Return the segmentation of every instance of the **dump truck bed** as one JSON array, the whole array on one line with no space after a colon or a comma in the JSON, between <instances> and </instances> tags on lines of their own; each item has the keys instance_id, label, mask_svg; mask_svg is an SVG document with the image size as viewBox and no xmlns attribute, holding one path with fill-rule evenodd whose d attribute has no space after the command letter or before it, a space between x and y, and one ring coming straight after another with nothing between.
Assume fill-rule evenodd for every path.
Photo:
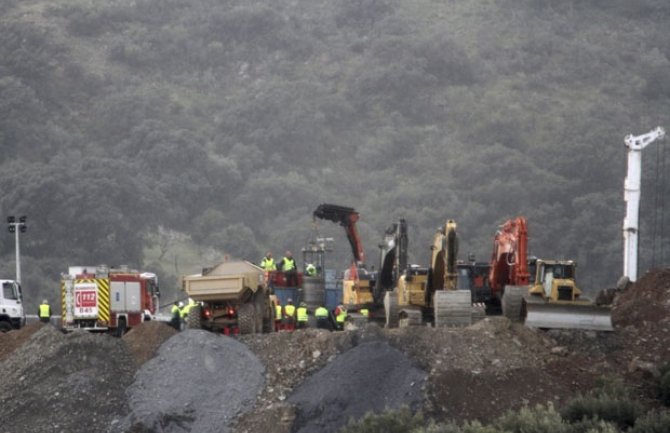
<instances>
[{"instance_id":1,"label":"dump truck bed","mask_svg":"<svg viewBox=\"0 0 670 433\"><path fill-rule=\"evenodd\" d=\"M263 285L263 273L262 269L246 261L236 261L223 263L200 274L184 276L182 280L182 287L188 296L198 302L202 301L206 302L229 301L241 299L248 290L255 292L259 287Z\"/></svg>"}]
</instances>

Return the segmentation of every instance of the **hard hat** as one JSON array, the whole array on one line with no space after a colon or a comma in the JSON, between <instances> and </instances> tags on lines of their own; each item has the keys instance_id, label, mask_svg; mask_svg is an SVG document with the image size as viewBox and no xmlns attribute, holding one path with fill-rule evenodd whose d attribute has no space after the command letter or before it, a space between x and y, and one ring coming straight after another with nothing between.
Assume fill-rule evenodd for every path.
<instances>
[{"instance_id":1,"label":"hard hat","mask_svg":"<svg viewBox=\"0 0 670 433\"><path fill-rule=\"evenodd\" d=\"M180 301L178 304L178 305L180 308L184 306L184 303Z\"/></svg>"},{"instance_id":2,"label":"hard hat","mask_svg":"<svg viewBox=\"0 0 670 433\"><path fill-rule=\"evenodd\" d=\"M307 307L307 306L306 302L301 302L300 305L302 307Z\"/></svg>"},{"instance_id":3,"label":"hard hat","mask_svg":"<svg viewBox=\"0 0 670 433\"><path fill-rule=\"evenodd\" d=\"M45 298L42 302L43 304L47 304L48 302L47 298L46 300Z\"/></svg>"},{"instance_id":4,"label":"hard hat","mask_svg":"<svg viewBox=\"0 0 670 433\"><path fill-rule=\"evenodd\" d=\"M287 302L293 302L292 299L293 298L289 298L288 297Z\"/></svg>"}]
</instances>

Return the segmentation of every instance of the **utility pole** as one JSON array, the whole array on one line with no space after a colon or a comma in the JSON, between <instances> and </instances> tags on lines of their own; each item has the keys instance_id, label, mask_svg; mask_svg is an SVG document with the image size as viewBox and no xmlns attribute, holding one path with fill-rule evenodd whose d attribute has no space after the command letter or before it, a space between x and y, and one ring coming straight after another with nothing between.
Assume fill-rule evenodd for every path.
<instances>
[{"instance_id":1,"label":"utility pole","mask_svg":"<svg viewBox=\"0 0 670 433\"><path fill-rule=\"evenodd\" d=\"M623 225L624 249L624 254L623 275L633 282L637 281L638 265L638 248L639 214L641 174L641 151L651 143L658 139L662 139L665 134L665 130L658 126L657 128L645 134L637 136L629 135L625 136L625 144L628 149L628 165L627 176L624 183L624 199L627 204L626 214Z\"/></svg>"},{"instance_id":2,"label":"utility pole","mask_svg":"<svg viewBox=\"0 0 670 433\"><path fill-rule=\"evenodd\" d=\"M20 251L19 233L25 233L27 229L26 220L26 216L21 216L17 222L15 216L9 216L7 219L8 225L8 229L10 233L15 233L16 266L16 280L20 285L21 281Z\"/></svg>"}]
</instances>

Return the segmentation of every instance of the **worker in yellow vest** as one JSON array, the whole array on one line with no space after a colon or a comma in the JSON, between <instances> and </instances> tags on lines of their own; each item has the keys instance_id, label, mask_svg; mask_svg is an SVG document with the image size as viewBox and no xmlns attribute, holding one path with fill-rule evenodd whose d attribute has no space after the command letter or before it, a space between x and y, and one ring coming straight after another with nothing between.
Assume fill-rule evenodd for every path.
<instances>
[{"instance_id":1,"label":"worker in yellow vest","mask_svg":"<svg viewBox=\"0 0 670 433\"><path fill-rule=\"evenodd\" d=\"M265 255L260 263L260 267L264 269L266 271L273 271L277 269L276 264L274 261L271 251L267 251Z\"/></svg>"},{"instance_id":2,"label":"worker in yellow vest","mask_svg":"<svg viewBox=\"0 0 670 433\"><path fill-rule=\"evenodd\" d=\"M183 307L183 303L181 302L174 302L174 303L171 309L171 316L170 325L175 329L179 331L181 327L181 307Z\"/></svg>"},{"instance_id":3,"label":"worker in yellow vest","mask_svg":"<svg viewBox=\"0 0 670 433\"><path fill-rule=\"evenodd\" d=\"M284 273L285 277L285 281L286 287L298 287L298 278L296 262L292 255L291 251L287 250L281 262L281 269Z\"/></svg>"},{"instance_id":4,"label":"worker in yellow vest","mask_svg":"<svg viewBox=\"0 0 670 433\"><path fill-rule=\"evenodd\" d=\"M315 311L314 315L316 319L317 323L317 329L330 329L329 313L327 309L323 306L319 306Z\"/></svg>"},{"instance_id":5,"label":"worker in yellow vest","mask_svg":"<svg viewBox=\"0 0 670 433\"><path fill-rule=\"evenodd\" d=\"M359 311L361 315L367 319L369 318L369 310L367 308L363 308Z\"/></svg>"},{"instance_id":6,"label":"worker in yellow vest","mask_svg":"<svg viewBox=\"0 0 670 433\"><path fill-rule=\"evenodd\" d=\"M309 318L308 313L307 305L305 302L301 302L299 306L296 311L297 315L296 320L297 318L297 329L303 329L307 327Z\"/></svg>"},{"instance_id":7,"label":"worker in yellow vest","mask_svg":"<svg viewBox=\"0 0 670 433\"><path fill-rule=\"evenodd\" d=\"M275 326L276 330L281 330L282 328L282 324L283 312L282 314L283 309L280 303L275 304Z\"/></svg>"},{"instance_id":8,"label":"worker in yellow vest","mask_svg":"<svg viewBox=\"0 0 670 433\"><path fill-rule=\"evenodd\" d=\"M343 305L339 305L336 309L335 313L336 319L336 325L338 330L344 330L344 326L347 316L347 312Z\"/></svg>"},{"instance_id":9,"label":"worker in yellow vest","mask_svg":"<svg viewBox=\"0 0 670 433\"><path fill-rule=\"evenodd\" d=\"M289 298L286 305L284 307L284 316L283 320L284 324L284 329L291 331L295 330L296 308L291 298Z\"/></svg>"},{"instance_id":10,"label":"worker in yellow vest","mask_svg":"<svg viewBox=\"0 0 670 433\"><path fill-rule=\"evenodd\" d=\"M51 318L51 309L47 299L44 299L42 303L42 304L39 305L39 318L42 323L49 323Z\"/></svg>"}]
</instances>

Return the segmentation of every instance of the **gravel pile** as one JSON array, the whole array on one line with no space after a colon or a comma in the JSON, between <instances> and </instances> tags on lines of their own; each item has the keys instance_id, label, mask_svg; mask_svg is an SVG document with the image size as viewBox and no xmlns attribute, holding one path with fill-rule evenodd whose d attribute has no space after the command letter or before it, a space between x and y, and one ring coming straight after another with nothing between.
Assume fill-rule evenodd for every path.
<instances>
[{"instance_id":1,"label":"gravel pile","mask_svg":"<svg viewBox=\"0 0 670 433\"><path fill-rule=\"evenodd\" d=\"M95 431L101 432L106 430L117 414L125 405L125 389L132 382L135 369L134 364L123 342L117 338L80 332L65 335L52 326L44 326L31 335L29 339L5 358L0 365L0 431L14 433L29 432L34 433L45 432L89 433Z\"/></svg>"},{"instance_id":2,"label":"gravel pile","mask_svg":"<svg viewBox=\"0 0 670 433\"><path fill-rule=\"evenodd\" d=\"M234 339L199 330L186 330L171 337L161 345L155 357L145 363L137 372L134 383L127 390L128 405L131 409L130 414L116 422L112 432L129 432L176 433L187 432L212 433L229 432L231 423L236 416L252 408L258 394L264 386L264 366L246 346Z\"/></svg>"},{"instance_id":3,"label":"gravel pile","mask_svg":"<svg viewBox=\"0 0 670 433\"><path fill-rule=\"evenodd\" d=\"M325 367L305 380L289 398L288 402L296 406L296 416L292 431L296 433L323 433L336 432L351 419L358 419L370 411L380 413L387 409L395 409L405 406L416 409L423 404L427 374L415 366L407 356L384 341L377 340L362 343L338 356Z\"/></svg>"}]
</instances>

